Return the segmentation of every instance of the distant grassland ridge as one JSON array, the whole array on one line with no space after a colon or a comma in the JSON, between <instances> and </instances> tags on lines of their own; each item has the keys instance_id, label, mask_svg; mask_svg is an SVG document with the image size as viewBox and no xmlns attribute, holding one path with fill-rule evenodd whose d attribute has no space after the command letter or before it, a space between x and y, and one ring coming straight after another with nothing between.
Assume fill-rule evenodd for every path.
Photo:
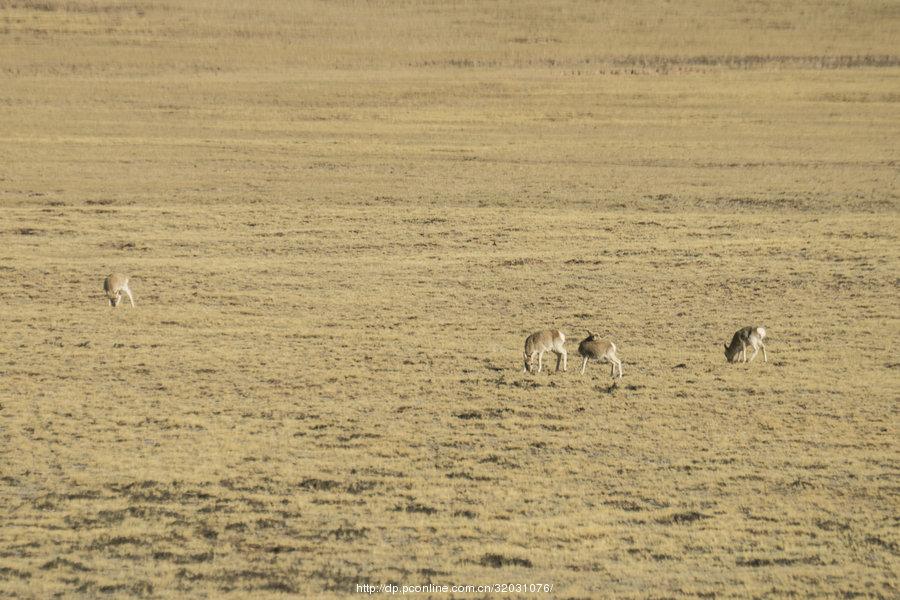
<instances>
[{"instance_id":1,"label":"distant grassland ridge","mask_svg":"<svg viewBox=\"0 0 900 600\"><path fill-rule=\"evenodd\" d=\"M895 67L900 65L900 55L875 55L808 56L802 55L708 55L686 56L648 55L614 56L599 56L569 59L555 58L535 58L510 64L502 60L483 60L463 58L417 61L408 64L412 67L422 67L491 68L515 66L540 67L608 66L612 67L659 70L678 69L686 70L707 67L730 69L787 68L796 69L846 69L864 67Z\"/></svg>"},{"instance_id":2,"label":"distant grassland ridge","mask_svg":"<svg viewBox=\"0 0 900 600\"><path fill-rule=\"evenodd\" d=\"M604 2L509 0L490 2L393 1L377 2L297 0L285 1L194 0L190 2L116 2L109 0L0 0L0 34L1 74L74 75L112 73L159 75L174 72L281 72L286 69L405 69L421 67L461 69L587 68L690 72L709 70L891 68L900 64L896 46L900 9L896 2L801 0L791 3L696 0L689 2Z\"/></svg>"}]
</instances>

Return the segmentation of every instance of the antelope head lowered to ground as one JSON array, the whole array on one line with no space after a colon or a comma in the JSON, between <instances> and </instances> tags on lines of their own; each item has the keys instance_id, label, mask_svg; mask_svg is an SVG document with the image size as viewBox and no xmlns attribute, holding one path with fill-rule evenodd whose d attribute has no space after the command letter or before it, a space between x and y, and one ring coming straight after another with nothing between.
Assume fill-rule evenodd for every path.
<instances>
[{"instance_id":1,"label":"antelope head lowered to ground","mask_svg":"<svg viewBox=\"0 0 900 600\"><path fill-rule=\"evenodd\" d=\"M110 306L117 307L121 299L123 291L127 295L133 308L134 303L131 291L129 287L129 277L120 273L114 273L107 276L104 281L103 288Z\"/></svg>"},{"instance_id":2,"label":"antelope head lowered to ground","mask_svg":"<svg viewBox=\"0 0 900 600\"><path fill-rule=\"evenodd\" d=\"M542 368L542 357L544 352L551 351L557 355L557 361L556 370L560 371L560 363L562 363L562 370L567 371L567 352L565 348L565 336L560 330L546 330L533 333L526 339L524 352L523 356L524 360L524 367L523 372L533 372L533 362L536 354L538 358L538 373Z\"/></svg>"},{"instance_id":3,"label":"antelope head lowered to ground","mask_svg":"<svg viewBox=\"0 0 900 600\"><path fill-rule=\"evenodd\" d=\"M737 362L739 355L743 362L748 362L746 355L747 346L750 346L755 350L748 361L752 362L761 347L763 351L764 357L764 362L767 362L767 356L765 347L763 340L766 336L766 331L764 327L758 326L748 326L736 331L732 339L730 344L725 344L725 357L728 362Z\"/></svg>"}]
</instances>

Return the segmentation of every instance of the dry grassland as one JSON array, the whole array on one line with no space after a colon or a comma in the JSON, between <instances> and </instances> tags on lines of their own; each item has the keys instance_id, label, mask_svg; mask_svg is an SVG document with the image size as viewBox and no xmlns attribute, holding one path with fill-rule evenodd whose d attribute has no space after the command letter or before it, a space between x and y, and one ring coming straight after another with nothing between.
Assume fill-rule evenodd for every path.
<instances>
[{"instance_id":1,"label":"dry grassland","mask_svg":"<svg viewBox=\"0 0 900 600\"><path fill-rule=\"evenodd\" d=\"M551 594L456 594L460 597L894 597L899 594L898 328L900 72L897 2L238 2L0 1L0 597L334 597L354 595L360 583L435 584L550 583ZM570 373L521 374L521 345L527 333L558 326L569 336ZM575 348L588 327L617 341L626 377L614 386L604 365L577 375ZM721 348L738 326L765 324L770 362L727 366ZM137 307L107 308L101 281L111 270L131 273Z\"/></svg>"}]
</instances>

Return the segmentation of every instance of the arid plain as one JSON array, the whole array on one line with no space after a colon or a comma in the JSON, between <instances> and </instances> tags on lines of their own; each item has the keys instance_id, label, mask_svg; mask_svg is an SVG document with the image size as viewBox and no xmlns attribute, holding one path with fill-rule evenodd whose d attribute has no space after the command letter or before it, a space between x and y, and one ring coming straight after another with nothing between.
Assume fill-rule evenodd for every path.
<instances>
[{"instance_id":1,"label":"arid plain","mask_svg":"<svg viewBox=\"0 0 900 600\"><path fill-rule=\"evenodd\" d=\"M568 598L645 597L897 597L900 556L898 454L900 59L897 2L236 2L0 1L0 597L320 597L356 595L356 584L553 584L553 592L512 596ZM521 373L525 335L548 326L568 335L569 373ZM625 376L614 386L607 366L592 364L581 377L575 349L588 328L614 339ZM769 363L726 365L722 347L738 326L766 325ZM137 308L106 306L101 280L113 270L131 273Z\"/></svg>"}]
</instances>

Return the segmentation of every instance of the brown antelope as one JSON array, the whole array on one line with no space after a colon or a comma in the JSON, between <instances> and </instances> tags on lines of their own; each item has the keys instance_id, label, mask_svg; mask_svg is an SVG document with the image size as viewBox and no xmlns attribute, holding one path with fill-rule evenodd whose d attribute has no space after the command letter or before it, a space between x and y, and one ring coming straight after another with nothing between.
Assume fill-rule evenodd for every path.
<instances>
[{"instance_id":1,"label":"brown antelope","mask_svg":"<svg viewBox=\"0 0 900 600\"><path fill-rule=\"evenodd\" d=\"M583 340L579 345L578 351L583 358L581 373L583 376L587 364L590 359L595 359L601 362L609 362L611 365L611 374L614 378L617 367L620 379L623 373L622 368L622 363L617 356L617 349L615 345L612 341L605 339L600 339L598 335L588 330L588 337Z\"/></svg>"},{"instance_id":2,"label":"brown antelope","mask_svg":"<svg viewBox=\"0 0 900 600\"><path fill-rule=\"evenodd\" d=\"M761 347L763 351L764 357L764 362L767 362L767 356L765 347L763 340L766 336L766 331L764 327L758 326L748 326L736 331L732 339L730 344L725 344L725 356L727 361L732 363L737 361L739 355L744 362L752 362ZM746 351L748 344L755 350L748 361L746 355Z\"/></svg>"},{"instance_id":3,"label":"brown antelope","mask_svg":"<svg viewBox=\"0 0 900 600\"><path fill-rule=\"evenodd\" d=\"M133 308L135 306L133 300L132 293L129 287L129 277L119 273L113 273L106 277L103 286L105 292L110 306L116 307L120 301L123 292L127 295Z\"/></svg>"},{"instance_id":4,"label":"brown antelope","mask_svg":"<svg viewBox=\"0 0 900 600\"><path fill-rule=\"evenodd\" d=\"M525 340L525 348L523 356L524 360L524 367L523 372L533 372L533 361L536 353L539 361L538 372L542 370L542 357L544 352L551 351L557 355L557 361L556 370L560 371L560 363L562 363L562 370L567 371L567 352L565 348L565 336L560 330L544 330L532 334Z\"/></svg>"}]
</instances>

